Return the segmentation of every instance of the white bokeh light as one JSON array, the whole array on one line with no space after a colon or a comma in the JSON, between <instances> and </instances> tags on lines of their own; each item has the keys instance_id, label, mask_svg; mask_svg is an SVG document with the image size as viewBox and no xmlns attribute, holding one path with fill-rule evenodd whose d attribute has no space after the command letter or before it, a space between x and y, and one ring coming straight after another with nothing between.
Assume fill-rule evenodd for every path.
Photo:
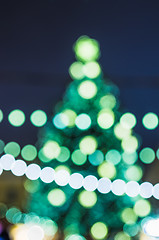
<instances>
[{"instance_id":1,"label":"white bokeh light","mask_svg":"<svg viewBox=\"0 0 159 240\"><path fill-rule=\"evenodd\" d=\"M68 171L64 170L60 170L56 172L55 173L55 181L58 185L63 186L67 185L69 183L70 177L70 173L69 175Z\"/></svg>"},{"instance_id":2,"label":"white bokeh light","mask_svg":"<svg viewBox=\"0 0 159 240\"><path fill-rule=\"evenodd\" d=\"M97 178L94 176L90 175L86 177L85 176L83 183L83 187L88 191L93 191L97 188L98 182Z\"/></svg>"},{"instance_id":3,"label":"white bokeh light","mask_svg":"<svg viewBox=\"0 0 159 240\"><path fill-rule=\"evenodd\" d=\"M155 237L159 237L159 226L158 228L159 224L159 219L151 219L146 222L145 223L143 226L144 231L148 236Z\"/></svg>"},{"instance_id":4,"label":"white bokeh light","mask_svg":"<svg viewBox=\"0 0 159 240\"><path fill-rule=\"evenodd\" d=\"M54 178L54 173L55 173L54 169L53 169L50 167L46 167L42 169L40 173L40 177L42 181L46 183L50 183L53 182Z\"/></svg>"},{"instance_id":5,"label":"white bokeh light","mask_svg":"<svg viewBox=\"0 0 159 240\"><path fill-rule=\"evenodd\" d=\"M139 194L140 190L140 186L139 186L138 182L134 181L131 181L127 183L126 186L126 194L130 197L135 197Z\"/></svg>"},{"instance_id":6,"label":"white bokeh light","mask_svg":"<svg viewBox=\"0 0 159 240\"><path fill-rule=\"evenodd\" d=\"M12 164L11 169L12 173L16 176L23 176L25 174L27 167L26 163L22 160L18 160L16 161Z\"/></svg>"},{"instance_id":7,"label":"white bokeh light","mask_svg":"<svg viewBox=\"0 0 159 240\"><path fill-rule=\"evenodd\" d=\"M140 195L144 198L150 198L152 196L153 186L152 184L148 182L145 182L141 184L140 187Z\"/></svg>"},{"instance_id":8,"label":"white bokeh light","mask_svg":"<svg viewBox=\"0 0 159 240\"><path fill-rule=\"evenodd\" d=\"M28 179L29 178L31 180L35 180L39 178L40 177L41 167L40 169L39 165L35 164L30 164L27 168L26 173L25 173Z\"/></svg>"},{"instance_id":9,"label":"white bokeh light","mask_svg":"<svg viewBox=\"0 0 159 240\"><path fill-rule=\"evenodd\" d=\"M71 175L70 178L69 185L74 189L78 189L82 187L83 185L83 179L84 179L82 175L78 173L75 173Z\"/></svg>"},{"instance_id":10,"label":"white bokeh light","mask_svg":"<svg viewBox=\"0 0 159 240\"><path fill-rule=\"evenodd\" d=\"M111 190L111 186L112 184L110 179L106 178L101 178L100 180L99 178L98 184L98 188L97 186L98 191L104 194L109 193Z\"/></svg>"},{"instance_id":11,"label":"white bokeh light","mask_svg":"<svg viewBox=\"0 0 159 240\"><path fill-rule=\"evenodd\" d=\"M120 196L124 194L126 189L126 183L122 180L118 179L114 181L113 180L112 187L112 191L115 195L119 195Z\"/></svg>"},{"instance_id":12,"label":"white bokeh light","mask_svg":"<svg viewBox=\"0 0 159 240\"><path fill-rule=\"evenodd\" d=\"M42 229L43 228L37 225L33 225L35 226L30 227L28 230L27 234L28 240L43 240L44 236L44 230Z\"/></svg>"},{"instance_id":13,"label":"white bokeh light","mask_svg":"<svg viewBox=\"0 0 159 240\"><path fill-rule=\"evenodd\" d=\"M154 185L153 190L153 194L154 198L159 199L159 183L158 183Z\"/></svg>"},{"instance_id":14,"label":"white bokeh light","mask_svg":"<svg viewBox=\"0 0 159 240\"><path fill-rule=\"evenodd\" d=\"M3 155L0 159L0 163L3 169L7 171L11 170L11 167L14 162L15 162L15 158L10 154L7 154Z\"/></svg>"}]
</instances>

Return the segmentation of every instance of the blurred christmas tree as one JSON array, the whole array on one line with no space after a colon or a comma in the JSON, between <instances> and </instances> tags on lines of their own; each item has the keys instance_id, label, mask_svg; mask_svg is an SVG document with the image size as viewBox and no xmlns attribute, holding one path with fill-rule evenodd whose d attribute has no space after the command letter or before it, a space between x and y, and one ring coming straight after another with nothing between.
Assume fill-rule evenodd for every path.
<instances>
[{"instance_id":1,"label":"blurred christmas tree","mask_svg":"<svg viewBox=\"0 0 159 240\"><path fill-rule=\"evenodd\" d=\"M118 88L108 79L104 80L101 68L97 61L100 56L99 45L97 41L86 36L83 36L78 39L74 46L74 49L77 61L72 64L69 70L71 76L74 81L68 86L62 102L58 103L56 107L54 116L40 132L38 145L40 150L39 153L40 165L45 168L45 177L41 176L41 180L32 181L30 184L28 179L26 185L31 193L30 210L40 216L47 216L57 223L61 234L58 239L76 240L91 239L105 239L126 240L135 239L138 232L138 227L137 223L139 219L146 216L150 213L151 207L149 201L141 198L138 194L139 187L138 182L141 180L143 173L142 167L137 164L138 157L137 150L139 146L139 142L136 136L131 132L136 123L136 119L134 115L130 113L121 113L118 97Z\"/></svg>"}]
</instances>

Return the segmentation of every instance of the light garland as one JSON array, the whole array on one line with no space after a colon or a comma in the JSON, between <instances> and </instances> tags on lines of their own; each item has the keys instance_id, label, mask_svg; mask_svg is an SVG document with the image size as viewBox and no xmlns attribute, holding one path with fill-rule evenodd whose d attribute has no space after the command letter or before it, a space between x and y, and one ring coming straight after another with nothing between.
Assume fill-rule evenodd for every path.
<instances>
[{"instance_id":1,"label":"light garland","mask_svg":"<svg viewBox=\"0 0 159 240\"><path fill-rule=\"evenodd\" d=\"M97 189L100 193L105 194L112 192L114 195L121 196L125 194L131 197L135 197L139 195L143 198L147 199L153 196L154 198L159 200L159 183L153 185L149 182L144 182L140 184L135 181L130 181L126 183L124 180L118 179L112 181L107 178L103 178L97 179L94 175L89 175L85 177L79 173L68 174L70 173L66 170L62 169L57 171L50 167L45 167L41 169L38 164L31 163L33 164L26 165L25 161L21 160L16 160L13 156L9 154L4 154L0 159L0 174L2 174L3 170L10 171L16 176L22 176L25 174L29 180L36 180L40 178L44 183L50 183L55 181L57 185L61 186L65 186L69 184L71 188L75 189L79 189L82 187L88 191L94 191Z\"/></svg>"}]
</instances>

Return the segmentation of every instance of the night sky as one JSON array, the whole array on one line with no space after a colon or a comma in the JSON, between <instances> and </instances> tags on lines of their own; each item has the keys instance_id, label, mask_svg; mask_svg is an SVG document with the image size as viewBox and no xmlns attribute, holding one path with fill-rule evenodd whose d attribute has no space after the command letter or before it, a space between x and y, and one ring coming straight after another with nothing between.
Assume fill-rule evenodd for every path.
<instances>
[{"instance_id":1,"label":"night sky","mask_svg":"<svg viewBox=\"0 0 159 240\"><path fill-rule=\"evenodd\" d=\"M53 111L53 107L56 102L61 99L67 85L71 80L68 74L68 69L71 63L75 60L72 46L79 36L83 35L87 35L98 40L100 44L102 55L100 61L105 76L109 76L115 84L119 86L121 94L120 95L121 102L126 111L130 111L136 115L138 123L135 129L144 139L143 146L150 146L157 150L159 142L159 133L158 129L151 131L145 130L141 123L142 116L146 113L152 111L159 115L159 0L153 0L80 0L76 1L46 0L0 0L0 7L0 107L4 113L4 120L0 125L1 138L6 142L15 140L22 144L35 143L37 136L37 129L30 124L29 119L31 112L37 109L43 109L50 115ZM7 118L8 113L15 108L19 108L25 112L27 120L23 127L19 128L15 128L9 125Z\"/></svg>"}]
</instances>

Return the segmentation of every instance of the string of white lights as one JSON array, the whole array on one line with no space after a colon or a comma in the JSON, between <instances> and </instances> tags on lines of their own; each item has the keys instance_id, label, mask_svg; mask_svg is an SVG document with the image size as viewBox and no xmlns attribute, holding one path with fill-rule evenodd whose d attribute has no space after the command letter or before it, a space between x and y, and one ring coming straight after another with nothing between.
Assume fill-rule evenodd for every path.
<instances>
[{"instance_id":1,"label":"string of white lights","mask_svg":"<svg viewBox=\"0 0 159 240\"><path fill-rule=\"evenodd\" d=\"M36 180L40 178L44 183L50 183L55 181L57 185L62 186L66 186L68 183L72 189L78 189L83 188L88 191L94 191L97 189L100 193L105 194L111 192L117 196L121 196L125 194L131 197L135 197L138 195L146 199L152 197L159 200L159 183L154 185L149 182L144 182L140 184L135 181L130 181L126 183L124 180L118 179L112 181L107 178L103 178L97 179L94 175L89 175L85 177L82 174L78 173L69 174L68 170L61 169L63 170L56 171L50 167L44 167L42 170L39 165L34 163L28 165L22 160L16 160L13 156L9 154L4 154L0 159L0 175L2 174L3 170L7 171L11 171L15 176L22 176L25 174L28 179L32 180Z\"/></svg>"}]
</instances>

